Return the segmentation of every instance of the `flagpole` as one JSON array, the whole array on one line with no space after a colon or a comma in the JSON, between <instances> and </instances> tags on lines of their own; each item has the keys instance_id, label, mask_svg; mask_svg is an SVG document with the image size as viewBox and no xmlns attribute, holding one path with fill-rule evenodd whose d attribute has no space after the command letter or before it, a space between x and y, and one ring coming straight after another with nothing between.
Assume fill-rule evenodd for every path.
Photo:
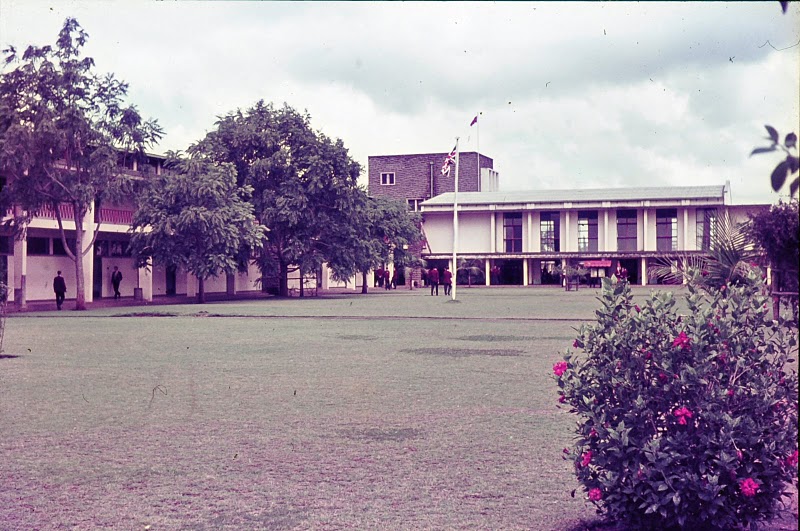
<instances>
[{"instance_id":1,"label":"flagpole","mask_svg":"<svg viewBox=\"0 0 800 531\"><path fill-rule=\"evenodd\" d=\"M478 182L480 187L481 178L480 155L479 143L480 121L480 111L476 115L477 119L478 117L476 136L477 134L476 145L476 149L478 156L477 164L478 174Z\"/></svg>"},{"instance_id":2,"label":"flagpole","mask_svg":"<svg viewBox=\"0 0 800 531\"><path fill-rule=\"evenodd\" d=\"M456 137L455 175L454 184L453 215L453 228L454 232L453 249L453 269L451 293L452 299L454 302L456 299L457 273L458 269L457 256L458 232L458 207L457 198L459 182L459 137Z\"/></svg>"}]
</instances>

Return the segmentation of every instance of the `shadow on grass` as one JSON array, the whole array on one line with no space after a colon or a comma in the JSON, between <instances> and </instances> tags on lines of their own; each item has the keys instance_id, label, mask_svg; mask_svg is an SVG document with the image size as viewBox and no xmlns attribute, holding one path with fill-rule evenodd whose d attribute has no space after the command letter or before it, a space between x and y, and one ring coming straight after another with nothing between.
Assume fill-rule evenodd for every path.
<instances>
[{"instance_id":1,"label":"shadow on grass","mask_svg":"<svg viewBox=\"0 0 800 531\"><path fill-rule=\"evenodd\" d=\"M403 350L403 352L425 355L453 357L486 356L509 357L522 356L524 351L516 349L470 349L448 348L419 348L417 349L411 349Z\"/></svg>"},{"instance_id":2,"label":"shadow on grass","mask_svg":"<svg viewBox=\"0 0 800 531\"><path fill-rule=\"evenodd\" d=\"M422 432L413 428L375 428L357 429L353 429L339 430L339 435L345 438L361 441L374 442L402 442L420 437Z\"/></svg>"},{"instance_id":3,"label":"shadow on grass","mask_svg":"<svg viewBox=\"0 0 800 531\"><path fill-rule=\"evenodd\" d=\"M20 356L21 355L5 354L0 354L0 360L5 359L10 359L19 358Z\"/></svg>"},{"instance_id":4,"label":"shadow on grass","mask_svg":"<svg viewBox=\"0 0 800 531\"><path fill-rule=\"evenodd\" d=\"M178 315L174 313L164 312L129 312L131 313L113 314L112 317L174 317Z\"/></svg>"},{"instance_id":5,"label":"shadow on grass","mask_svg":"<svg viewBox=\"0 0 800 531\"><path fill-rule=\"evenodd\" d=\"M485 342L512 341L530 341L553 340L571 340L575 338L571 336L524 336L502 335L495 335L487 334L485 335L475 335L459 337L455 339L466 341Z\"/></svg>"}]
</instances>

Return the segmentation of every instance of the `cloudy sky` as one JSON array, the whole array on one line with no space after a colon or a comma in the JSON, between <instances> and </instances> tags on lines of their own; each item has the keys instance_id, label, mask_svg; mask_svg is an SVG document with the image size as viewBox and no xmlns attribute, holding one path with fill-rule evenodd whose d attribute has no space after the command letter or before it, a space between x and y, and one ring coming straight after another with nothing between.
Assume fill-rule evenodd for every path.
<instances>
[{"instance_id":1,"label":"cloudy sky","mask_svg":"<svg viewBox=\"0 0 800 531\"><path fill-rule=\"evenodd\" d=\"M309 111L314 128L341 139L365 169L369 155L448 151L460 135L462 152L476 150L478 129L468 123L480 111L480 152L493 158L503 190L732 183L734 203L777 201L769 186L769 173L779 158L766 155L747 157L754 146L766 145L764 124L772 124L782 135L798 128L800 102L800 6L793 2L784 16L778 2L587 2L416 3L412 2L126 2L0 0L0 45L53 44L65 17L75 17L90 35L85 54L95 57L97 72L112 72L130 84L129 98L145 116L157 118L167 133L155 152L185 148L212 128L216 117L261 99Z\"/></svg>"}]
</instances>

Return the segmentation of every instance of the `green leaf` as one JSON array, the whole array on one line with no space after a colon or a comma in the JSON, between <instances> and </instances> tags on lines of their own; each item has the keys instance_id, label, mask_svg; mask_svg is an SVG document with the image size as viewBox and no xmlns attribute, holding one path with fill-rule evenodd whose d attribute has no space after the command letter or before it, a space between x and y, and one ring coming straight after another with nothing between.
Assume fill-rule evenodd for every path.
<instances>
[{"instance_id":1,"label":"green leaf","mask_svg":"<svg viewBox=\"0 0 800 531\"><path fill-rule=\"evenodd\" d=\"M769 125L765 125L766 130L767 130L769 135L769 139L774 143L778 143L779 141L779 134L776 129Z\"/></svg>"},{"instance_id":2,"label":"green leaf","mask_svg":"<svg viewBox=\"0 0 800 531\"><path fill-rule=\"evenodd\" d=\"M777 164L771 175L771 182L773 190L777 192L784 184L787 177L788 165L786 161L783 161Z\"/></svg>"}]
</instances>

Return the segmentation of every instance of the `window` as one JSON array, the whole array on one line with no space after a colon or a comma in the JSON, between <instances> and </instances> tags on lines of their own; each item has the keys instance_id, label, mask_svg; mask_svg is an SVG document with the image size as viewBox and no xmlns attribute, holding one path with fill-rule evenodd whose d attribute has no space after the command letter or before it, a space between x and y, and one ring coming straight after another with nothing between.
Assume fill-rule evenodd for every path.
<instances>
[{"instance_id":1,"label":"window","mask_svg":"<svg viewBox=\"0 0 800 531\"><path fill-rule=\"evenodd\" d=\"M656 236L657 250L667 252L673 251L677 249L677 209L656 209Z\"/></svg>"},{"instance_id":2,"label":"window","mask_svg":"<svg viewBox=\"0 0 800 531\"><path fill-rule=\"evenodd\" d=\"M540 224L541 242L541 252L560 252L560 212L542 212Z\"/></svg>"},{"instance_id":3,"label":"window","mask_svg":"<svg viewBox=\"0 0 800 531\"><path fill-rule=\"evenodd\" d=\"M636 210L617 210L617 251L636 251L638 246L637 243L637 214Z\"/></svg>"},{"instance_id":4,"label":"window","mask_svg":"<svg viewBox=\"0 0 800 531\"><path fill-rule=\"evenodd\" d=\"M715 208L698 208L696 212L696 249L706 251L711 249L714 235L717 212Z\"/></svg>"},{"instance_id":5,"label":"window","mask_svg":"<svg viewBox=\"0 0 800 531\"><path fill-rule=\"evenodd\" d=\"M50 238L34 237L27 237L27 253L30 255L50 255Z\"/></svg>"},{"instance_id":6,"label":"window","mask_svg":"<svg viewBox=\"0 0 800 531\"><path fill-rule=\"evenodd\" d=\"M597 252L598 248L598 220L597 211L580 211L578 218L578 250L581 252Z\"/></svg>"},{"instance_id":7,"label":"window","mask_svg":"<svg viewBox=\"0 0 800 531\"><path fill-rule=\"evenodd\" d=\"M67 255L66 250L64 248L63 243L60 237L58 237L53 239L53 255L62 256ZM67 242L74 255L75 247L75 240L68 238Z\"/></svg>"},{"instance_id":8,"label":"window","mask_svg":"<svg viewBox=\"0 0 800 531\"><path fill-rule=\"evenodd\" d=\"M504 232L505 252L509 253L516 252L522 252L522 213L504 213Z\"/></svg>"},{"instance_id":9,"label":"window","mask_svg":"<svg viewBox=\"0 0 800 531\"><path fill-rule=\"evenodd\" d=\"M424 199L409 199L407 200L408 206L408 210L414 212L420 211L419 210L419 206L422 201L424 201Z\"/></svg>"},{"instance_id":10,"label":"window","mask_svg":"<svg viewBox=\"0 0 800 531\"><path fill-rule=\"evenodd\" d=\"M14 245L13 237L7 236L0 236L0 254L5 255L13 255Z\"/></svg>"},{"instance_id":11,"label":"window","mask_svg":"<svg viewBox=\"0 0 800 531\"><path fill-rule=\"evenodd\" d=\"M381 185L394 185L395 183L395 173L393 172L386 172L380 174L381 176Z\"/></svg>"}]
</instances>

